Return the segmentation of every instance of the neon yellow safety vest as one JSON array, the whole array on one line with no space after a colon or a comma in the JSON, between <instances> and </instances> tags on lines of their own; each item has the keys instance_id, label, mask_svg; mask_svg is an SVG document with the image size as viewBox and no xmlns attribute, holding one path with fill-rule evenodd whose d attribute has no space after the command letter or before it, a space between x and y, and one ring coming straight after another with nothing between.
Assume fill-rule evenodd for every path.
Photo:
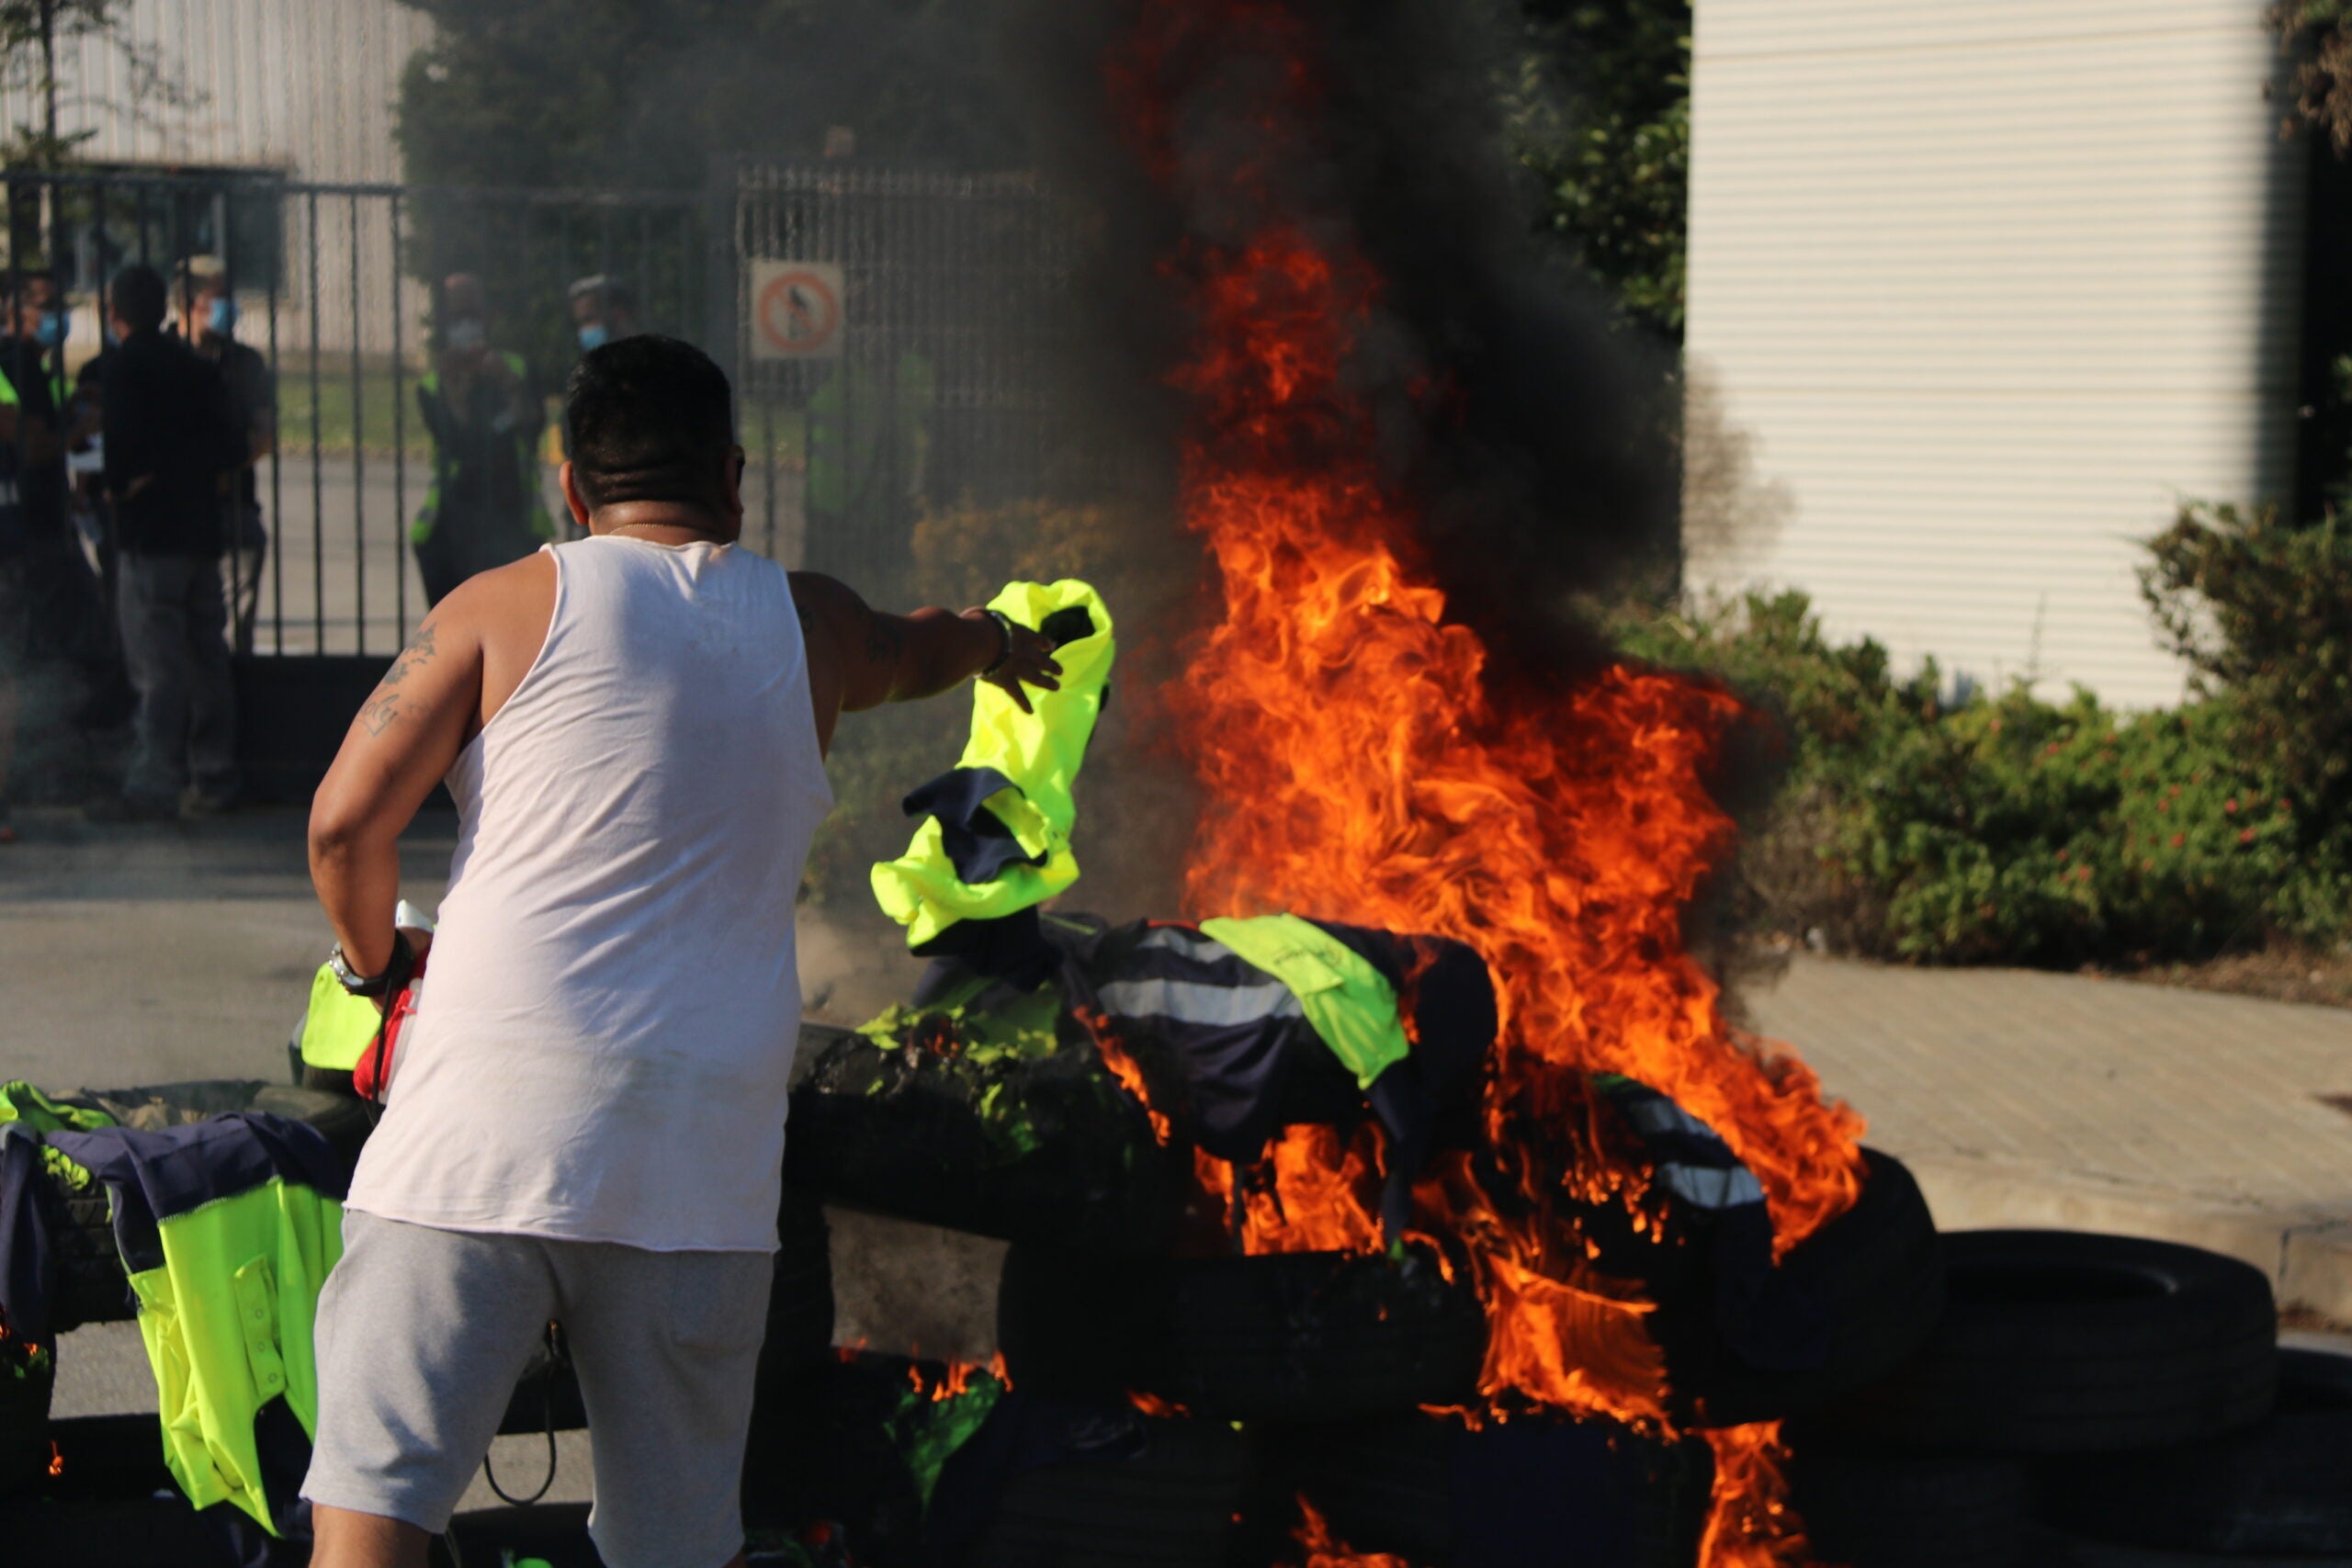
<instances>
[{"instance_id":1,"label":"neon yellow safety vest","mask_svg":"<svg viewBox=\"0 0 2352 1568\"><path fill-rule=\"evenodd\" d=\"M1099 593L1084 581L1066 580L1048 586L1027 581L1009 584L988 606L1033 629L1058 612L1081 607L1092 622L1091 633L1061 645L1055 656L1062 670L1058 692L1028 691L1034 712L1024 714L1005 691L986 682L976 684L969 739L957 768L992 768L1012 782L984 803L1030 856L1044 856L1043 864L1012 864L985 885L967 885L956 875L937 818L926 819L901 857L874 865L870 882L882 910L908 928L909 946L920 949L959 920L1001 919L1056 896L1077 880L1080 870L1069 842L1076 815L1073 787L1096 721L1115 655L1113 618Z\"/></svg>"},{"instance_id":2,"label":"neon yellow safety vest","mask_svg":"<svg viewBox=\"0 0 2352 1568\"><path fill-rule=\"evenodd\" d=\"M166 1464L196 1508L230 1501L274 1533L254 1425L262 1406L281 1395L307 1435L316 1436L317 1381L312 1332L318 1293L341 1253L342 1205L311 1190L274 1178L260 1186L159 1222L164 1265L128 1276L140 1307L139 1325L157 1385Z\"/></svg>"},{"instance_id":3,"label":"neon yellow safety vest","mask_svg":"<svg viewBox=\"0 0 2352 1568\"><path fill-rule=\"evenodd\" d=\"M305 1066L341 1073L354 1070L380 1029L384 1017L373 999L346 993L330 965L322 964L314 976L300 1042L300 1055Z\"/></svg>"},{"instance_id":4,"label":"neon yellow safety vest","mask_svg":"<svg viewBox=\"0 0 2352 1568\"><path fill-rule=\"evenodd\" d=\"M1367 1089L1392 1065L1408 1057L1410 1049L1394 987L1374 966L1336 937L1299 917L1288 913L1248 919L1216 919L1201 921L1200 930L1252 965L1278 979L1298 998L1310 1025L1340 1062L1355 1075L1360 1088Z\"/></svg>"},{"instance_id":5,"label":"neon yellow safety vest","mask_svg":"<svg viewBox=\"0 0 2352 1568\"><path fill-rule=\"evenodd\" d=\"M541 494L537 467L537 454L533 442L519 437L514 442L521 490L529 511L526 521L534 536L543 541L554 540L557 533ZM441 502L441 483L438 472L427 487L423 505L410 530L411 546L422 547L431 539L437 526ZM502 351L501 357L519 381L527 375L526 360L518 354ZM436 369L421 376L418 388L428 396L439 395L439 378Z\"/></svg>"}]
</instances>

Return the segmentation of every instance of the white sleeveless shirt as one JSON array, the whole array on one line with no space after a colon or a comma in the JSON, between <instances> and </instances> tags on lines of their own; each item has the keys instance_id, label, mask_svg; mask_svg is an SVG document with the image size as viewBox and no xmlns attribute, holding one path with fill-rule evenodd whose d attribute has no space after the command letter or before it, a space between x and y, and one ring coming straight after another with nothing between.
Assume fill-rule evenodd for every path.
<instances>
[{"instance_id":1,"label":"white sleeveless shirt","mask_svg":"<svg viewBox=\"0 0 2352 1568\"><path fill-rule=\"evenodd\" d=\"M376 1216L443 1228L618 1243L657 1250L772 1250L775 1245L787 1092L800 1016L794 906L812 834L832 802L819 752L802 634L784 568L741 547L596 536L552 547L559 588L544 646L516 691L460 755L447 780L460 811L460 833L417 1013L400 1042L385 1115L360 1158L347 1204Z\"/></svg>"}]
</instances>

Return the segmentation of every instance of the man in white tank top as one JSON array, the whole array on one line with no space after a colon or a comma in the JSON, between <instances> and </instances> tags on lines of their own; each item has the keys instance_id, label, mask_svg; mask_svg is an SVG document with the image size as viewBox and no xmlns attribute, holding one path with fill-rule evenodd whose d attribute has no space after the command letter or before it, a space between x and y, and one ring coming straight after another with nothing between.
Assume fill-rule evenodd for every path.
<instances>
[{"instance_id":1,"label":"man in white tank top","mask_svg":"<svg viewBox=\"0 0 2352 1568\"><path fill-rule=\"evenodd\" d=\"M345 1250L322 1294L317 1333L320 1403L311 1476L319 1568L421 1567L481 1459L547 1321L563 1322L592 1423L596 1500L591 1529L610 1568L716 1568L742 1560L738 1488L776 1232L786 1091L799 1019L792 916L809 838L832 801L820 761L840 713L943 694L970 677L1052 690L1058 671L1045 637L982 610L877 614L839 581L784 570L739 546L742 467L726 377L705 355L675 340L638 336L587 355L569 389L564 497L589 536L472 579L437 605L361 711L313 804L310 860L348 988L368 996L395 989L424 936L394 931L401 831L445 778L460 807L460 834L427 981L346 1203Z\"/></svg>"}]
</instances>

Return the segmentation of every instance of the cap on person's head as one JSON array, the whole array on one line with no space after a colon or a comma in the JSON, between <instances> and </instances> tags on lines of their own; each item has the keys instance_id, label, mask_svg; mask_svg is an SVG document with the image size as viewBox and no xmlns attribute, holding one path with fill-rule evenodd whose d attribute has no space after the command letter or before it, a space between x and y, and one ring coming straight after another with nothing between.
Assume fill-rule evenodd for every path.
<instances>
[{"instance_id":1,"label":"cap on person's head","mask_svg":"<svg viewBox=\"0 0 2352 1568\"><path fill-rule=\"evenodd\" d=\"M449 314L486 314L488 307L487 290L478 275L459 271L447 276L442 284L442 305Z\"/></svg>"},{"instance_id":2,"label":"cap on person's head","mask_svg":"<svg viewBox=\"0 0 2352 1568\"><path fill-rule=\"evenodd\" d=\"M167 313L167 288L162 276L153 267L135 263L118 271L109 286L108 299L111 311L134 332L160 328Z\"/></svg>"},{"instance_id":3,"label":"cap on person's head","mask_svg":"<svg viewBox=\"0 0 2352 1568\"><path fill-rule=\"evenodd\" d=\"M199 295L213 288L225 285L227 278L226 264L220 257L206 253L183 258L175 267L175 291L186 297Z\"/></svg>"},{"instance_id":4,"label":"cap on person's head","mask_svg":"<svg viewBox=\"0 0 2352 1568\"><path fill-rule=\"evenodd\" d=\"M633 310L635 303L634 291L626 280L618 275L599 273L577 279L568 287L567 300L575 304L583 299L594 298L603 309Z\"/></svg>"},{"instance_id":5,"label":"cap on person's head","mask_svg":"<svg viewBox=\"0 0 2352 1568\"><path fill-rule=\"evenodd\" d=\"M565 426L574 483L591 510L629 502L658 501L693 503L718 513L725 506L729 464L734 444L731 390L726 373L701 350L676 338L650 333L613 342L586 354L572 371L566 396Z\"/></svg>"}]
</instances>

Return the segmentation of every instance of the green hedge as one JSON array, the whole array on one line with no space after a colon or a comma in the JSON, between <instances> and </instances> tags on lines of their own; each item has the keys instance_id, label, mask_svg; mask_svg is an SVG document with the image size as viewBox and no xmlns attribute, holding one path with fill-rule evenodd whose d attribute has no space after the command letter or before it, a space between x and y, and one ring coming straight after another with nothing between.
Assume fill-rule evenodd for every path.
<instances>
[{"instance_id":1,"label":"green hedge","mask_svg":"<svg viewBox=\"0 0 2352 1568\"><path fill-rule=\"evenodd\" d=\"M1621 646L1640 659L1724 676L1776 716L1787 741L1785 778L1751 832L1743 869L1749 916L1766 925L1868 956L1932 962L2122 965L2208 958L2276 939L2335 942L2352 929L2352 844L2317 784L2335 773L2311 748L2344 723L2320 703L2281 713L2277 692L2259 680L2216 680L2177 711L2119 714L2080 690L2065 702L2041 701L2023 687L1947 701L1935 666L1899 681L1877 643L1830 644L1803 594L1747 595L1693 615L1623 614L1615 625ZM2310 571L2320 545L2262 533L2262 525L2191 510L2168 539L2176 557L2292 550ZM2161 547L2150 592L2185 608L2167 574ZM2324 664L2337 655L2303 649L2302 662ZM2207 610L2203 626L2228 620Z\"/></svg>"}]
</instances>

